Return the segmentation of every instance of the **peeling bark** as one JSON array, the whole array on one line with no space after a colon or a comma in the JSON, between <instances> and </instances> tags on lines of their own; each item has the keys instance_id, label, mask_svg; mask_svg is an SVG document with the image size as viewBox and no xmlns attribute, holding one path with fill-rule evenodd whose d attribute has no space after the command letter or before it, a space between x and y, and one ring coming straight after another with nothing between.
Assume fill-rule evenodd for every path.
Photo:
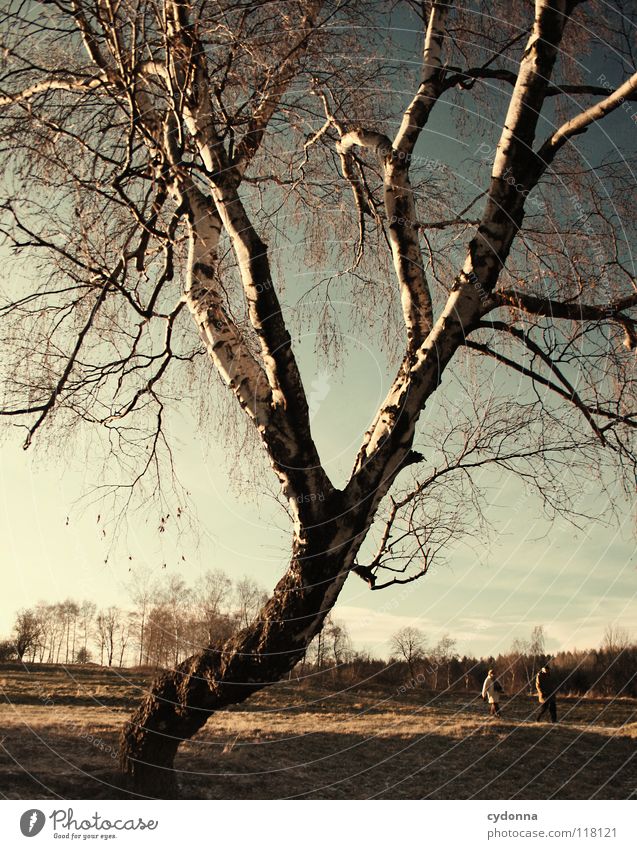
<instances>
[{"instance_id":1,"label":"peeling bark","mask_svg":"<svg viewBox=\"0 0 637 849\"><path fill-rule=\"evenodd\" d=\"M557 50L573 3L562 0L536 0L536 15L531 35L526 46L508 108L493 165L491 180L485 212L476 234L469 246L469 255L463 267L464 274L477 280L486 292L493 290L524 217L526 197L537 181L536 156L533 149L537 126L557 55Z\"/></svg>"}]
</instances>

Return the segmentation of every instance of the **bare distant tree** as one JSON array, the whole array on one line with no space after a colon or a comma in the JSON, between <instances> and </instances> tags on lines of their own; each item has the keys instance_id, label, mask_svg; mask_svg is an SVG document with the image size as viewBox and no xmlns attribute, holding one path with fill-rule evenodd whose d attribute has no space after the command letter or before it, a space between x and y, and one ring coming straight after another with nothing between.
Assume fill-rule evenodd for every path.
<instances>
[{"instance_id":1,"label":"bare distant tree","mask_svg":"<svg viewBox=\"0 0 637 849\"><path fill-rule=\"evenodd\" d=\"M64 632L64 618L59 604L54 603L50 604L39 603L36 608L38 616L42 629L42 643L41 647L42 659L46 657L46 661L50 663L54 663L59 661L61 651Z\"/></svg>"},{"instance_id":2,"label":"bare distant tree","mask_svg":"<svg viewBox=\"0 0 637 849\"><path fill-rule=\"evenodd\" d=\"M157 604L150 609L144 634L144 655L146 662L156 667L170 668L174 658L174 651L173 632L174 618L171 611L163 604Z\"/></svg>"},{"instance_id":3,"label":"bare distant tree","mask_svg":"<svg viewBox=\"0 0 637 849\"><path fill-rule=\"evenodd\" d=\"M624 627L614 623L606 625L602 641L602 650L599 657L607 666L605 674L599 676L596 682L596 687L609 694L621 692L625 694L630 685L635 678L635 661L637 657L629 631Z\"/></svg>"},{"instance_id":4,"label":"bare distant tree","mask_svg":"<svg viewBox=\"0 0 637 849\"><path fill-rule=\"evenodd\" d=\"M76 649L77 625L80 609L77 603L71 599L67 599L59 605L59 609L64 632L65 664L74 661Z\"/></svg>"},{"instance_id":5,"label":"bare distant tree","mask_svg":"<svg viewBox=\"0 0 637 849\"><path fill-rule=\"evenodd\" d=\"M53 605L48 605L43 602L39 602L35 608L41 632L37 656L40 662L51 661L52 643L53 633L55 626L55 610Z\"/></svg>"},{"instance_id":6,"label":"bare distant tree","mask_svg":"<svg viewBox=\"0 0 637 849\"><path fill-rule=\"evenodd\" d=\"M633 354L637 292L630 254L635 201L630 150L586 150L587 129L634 117L637 80L633 65L634 2L603 7L574 0L536 0L535 5L496 0L479 4L397 2L202 0L5 0L0 88L5 196L2 230L15 261L1 307L2 415L25 428L25 446L58 423L63 434L94 425L122 470L115 480L125 498L157 490L174 469L167 420L171 404L195 393L207 409L211 370L244 415L245 431L258 440L280 486L291 521L291 560L267 605L218 651L200 651L158 681L128 727L122 745L122 768L136 787L168 795L177 792L172 764L179 742L195 733L212 713L283 676L302 658L353 571L376 590L418 579L464 532L480 535L484 469L516 475L542 497L547 515L583 515L582 488L620 480L632 492L636 463L633 438L637 417ZM347 350L341 326L383 339L394 380L361 439L349 478L336 485L321 462L293 337L306 320L313 321L321 347L330 357ZM433 155L429 142L443 135L462 152L463 170ZM420 30L418 54L391 30ZM285 260L292 255L311 283L303 288ZM588 56L604 73L583 71ZM614 133L633 146L636 133ZM220 418L233 421L228 405Z\"/></svg>"},{"instance_id":7,"label":"bare distant tree","mask_svg":"<svg viewBox=\"0 0 637 849\"><path fill-rule=\"evenodd\" d=\"M246 576L236 582L234 589L234 608L241 628L246 628L252 623L264 604L267 600L267 594L262 587L250 577Z\"/></svg>"},{"instance_id":8,"label":"bare distant tree","mask_svg":"<svg viewBox=\"0 0 637 849\"><path fill-rule=\"evenodd\" d=\"M629 632L625 627L614 624L610 624L605 627L602 643L602 649L612 653L618 653L628 648L632 645L632 640Z\"/></svg>"},{"instance_id":9,"label":"bare distant tree","mask_svg":"<svg viewBox=\"0 0 637 849\"><path fill-rule=\"evenodd\" d=\"M41 624L36 612L30 609L25 609L18 612L13 629L13 641L18 660L22 661L27 652L31 651L35 652L42 633Z\"/></svg>"},{"instance_id":10,"label":"bare distant tree","mask_svg":"<svg viewBox=\"0 0 637 849\"><path fill-rule=\"evenodd\" d=\"M534 688L534 681L536 673L544 664L547 660L546 649L546 638L544 626L538 625L532 629L529 645L529 649L533 664L533 669L532 678L530 684L531 688Z\"/></svg>"},{"instance_id":11,"label":"bare distant tree","mask_svg":"<svg viewBox=\"0 0 637 849\"><path fill-rule=\"evenodd\" d=\"M144 660L145 631L149 613L152 605L157 597L157 585L156 578L149 569L140 569L135 571L128 587L129 594L135 606L135 610L138 626L138 664L142 665Z\"/></svg>"},{"instance_id":12,"label":"bare distant tree","mask_svg":"<svg viewBox=\"0 0 637 849\"><path fill-rule=\"evenodd\" d=\"M101 660L101 664L104 665L104 658L109 667L113 665L115 655L117 636L120 630L122 621L122 611L118 608L114 606L110 607L98 613L95 621L96 625L96 635L100 646Z\"/></svg>"},{"instance_id":13,"label":"bare distant tree","mask_svg":"<svg viewBox=\"0 0 637 849\"><path fill-rule=\"evenodd\" d=\"M135 614L130 611L123 611L118 625L116 635L116 646L118 666L123 667L125 663L127 649L132 639L135 630L136 620Z\"/></svg>"},{"instance_id":14,"label":"bare distant tree","mask_svg":"<svg viewBox=\"0 0 637 849\"><path fill-rule=\"evenodd\" d=\"M523 680L523 684L520 689L528 689L533 687L533 661L531 657L530 642L519 638L515 638L512 644L511 651L511 666L512 688L513 692L517 692L517 680L519 676Z\"/></svg>"},{"instance_id":15,"label":"bare distant tree","mask_svg":"<svg viewBox=\"0 0 637 849\"><path fill-rule=\"evenodd\" d=\"M158 601L169 616L170 639L172 646L172 664L176 667L183 656L183 652L185 647L186 621L191 611L192 591L183 578L176 575L170 575L160 588L158 594Z\"/></svg>"},{"instance_id":16,"label":"bare distant tree","mask_svg":"<svg viewBox=\"0 0 637 849\"><path fill-rule=\"evenodd\" d=\"M91 601L85 600L81 602L79 609L79 616L81 632L82 648L86 656L88 652L88 644L93 628L93 624L97 608L95 603Z\"/></svg>"},{"instance_id":17,"label":"bare distant tree","mask_svg":"<svg viewBox=\"0 0 637 849\"><path fill-rule=\"evenodd\" d=\"M431 652L431 658L433 662L434 670L434 689L438 688L438 678L440 670L446 674L446 684L447 690L451 685L451 666L452 662L457 656L457 641L448 634L444 634Z\"/></svg>"},{"instance_id":18,"label":"bare distant tree","mask_svg":"<svg viewBox=\"0 0 637 849\"><path fill-rule=\"evenodd\" d=\"M218 645L228 638L235 627L235 618L231 616L229 610L232 594L232 581L222 570L209 570L202 575L194 588L193 595L196 601L197 614L200 619L203 633L203 646L209 646Z\"/></svg>"},{"instance_id":19,"label":"bare distant tree","mask_svg":"<svg viewBox=\"0 0 637 849\"><path fill-rule=\"evenodd\" d=\"M390 643L392 649L399 657L405 661L408 667L411 679L416 679L416 663L425 656L426 648L426 638L422 631L412 626L407 626L392 636Z\"/></svg>"},{"instance_id":20,"label":"bare distant tree","mask_svg":"<svg viewBox=\"0 0 637 849\"><path fill-rule=\"evenodd\" d=\"M327 658L328 646L326 634L326 630L329 626L331 616L327 616L325 621L324 626L317 634L314 639L307 648L305 658L311 663L315 670L323 670L327 663Z\"/></svg>"},{"instance_id":21,"label":"bare distant tree","mask_svg":"<svg viewBox=\"0 0 637 849\"><path fill-rule=\"evenodd\" d=\"M332 620L325 625L325 635L329 643L331 653L334 666L338 672L341 666L348 661L352 654L351 640L347 628L344 623Z\"/></svg>"},{"instance_id":22,"label":"bare distant tree","mask_svg":"<svg viewBox=\"0 0 637 849\"><path fill-rule=\"evenodd\" d=\"M345 625L334 620L333 616L330 614L326 617L323 629L318 633L307 650L307 659L318 671L332 665L337 676L339 666L348 660L351 655L351 642L349 634Z\"/></svg>"}]
</instances>

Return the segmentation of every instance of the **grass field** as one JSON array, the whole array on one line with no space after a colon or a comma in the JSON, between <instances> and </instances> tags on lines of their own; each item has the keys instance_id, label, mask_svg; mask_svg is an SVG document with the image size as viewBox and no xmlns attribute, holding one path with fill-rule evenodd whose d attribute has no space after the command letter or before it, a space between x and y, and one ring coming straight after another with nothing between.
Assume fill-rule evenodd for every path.
<instances>
[{"instance_id":1,"label":"grass field","mask_svg":"<svg viewBox=\"0 0 637 849\"><path fill-rule=\"evenodd\" d=\"M367 691L331 692L285 682L265 691L235 709L216 713L198 736L181 747L177 762L185 798L432 798L436 799L637 798L637 699L559 699L560 724L534 723L535 701L524 696L503 702L503 719L491 721L481 700L473 693L435 694L418 690L403 694ZM149 677L131 672L97 668L34 666L28 671L16 664L0 665L0 794L5 798L107 798L115 794L108 784L116 765L117 739L121 726L149 683Z\"/></svg>"}]
</instances>

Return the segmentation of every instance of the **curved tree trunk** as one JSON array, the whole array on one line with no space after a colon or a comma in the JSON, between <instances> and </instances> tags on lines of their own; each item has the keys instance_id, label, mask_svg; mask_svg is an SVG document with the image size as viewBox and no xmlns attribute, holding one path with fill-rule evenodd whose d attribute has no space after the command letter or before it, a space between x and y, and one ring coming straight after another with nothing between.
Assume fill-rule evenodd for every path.
<instances>
[{"instance_id":1,"label":"curved tree trunk","mask_svg":"<svg viewBox=\"0 0 637 849\"><path fill-rule=\"evenodd\" d=\"M174 670L159 677L139 708L124 729L120 750L120 765L130 789L148 795L169 799L179 794L173 763L179 745L203 727L213 712L228 705L241 702L260 689L281 679L302 657L336 601L360 545L360 527L356 528L351 517L334 519L308 530L297 530L289 568L255 622L228 640L219 648L210 648L187 659Z\"/></svg>"}]
</instances>

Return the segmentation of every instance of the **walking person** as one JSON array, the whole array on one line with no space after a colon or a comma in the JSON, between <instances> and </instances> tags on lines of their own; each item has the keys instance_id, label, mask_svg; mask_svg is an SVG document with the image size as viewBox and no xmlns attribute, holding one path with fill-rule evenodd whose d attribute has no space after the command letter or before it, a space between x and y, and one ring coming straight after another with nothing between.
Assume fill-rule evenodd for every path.
<instances>
[{"instance_id":1,"label":"walking person","mask_svg":"<svg viewBox=\"0 0 637 849\"><path fill-rule=\"evenodd\" d=\"M495 673L493 669L489 669L488 673L483 685L482 692L482 700L488 699L490 715L500 717L499 694L503 689L495 677Z\"/></svg>"},{"instance_id":2,"label":"walking person","mask_svg":"<svg viewBox=\"0 0 637 849\"><path fill-rule=\"evenodd\" d=\"M551 723L557 723L556 691L550 668L547 663L538 673L536 677L536 686L540 707L536 718L538 722L548 710Z\"/></svg>"}]
</instances>

